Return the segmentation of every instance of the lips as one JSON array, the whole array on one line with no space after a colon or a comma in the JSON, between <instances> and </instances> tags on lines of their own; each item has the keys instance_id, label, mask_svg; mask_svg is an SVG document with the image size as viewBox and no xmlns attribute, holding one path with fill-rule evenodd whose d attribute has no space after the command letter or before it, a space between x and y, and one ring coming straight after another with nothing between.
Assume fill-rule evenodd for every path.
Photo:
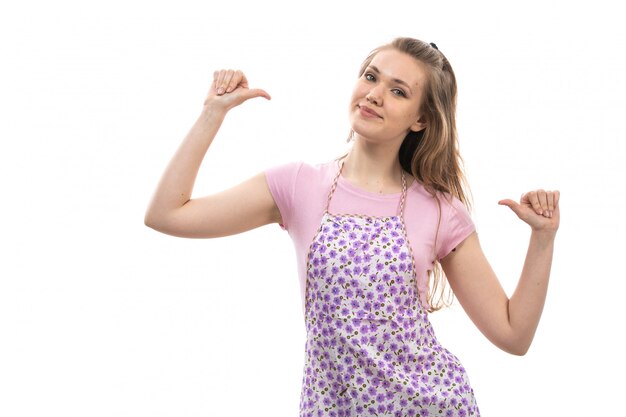
<instances>
[{"instance_id":1,"label":"lips","mask_svg":"<svg viewBox=\"0 0 626 417\"><path fill-rule=\"evenodd\" d=\"M371 117L374 118L374 117L378 118L382 118L382 116L372 109L364 105L360 105L357 107L359 107L361 114L362 114L367 117Z\"/></svg>"}]
</instances>

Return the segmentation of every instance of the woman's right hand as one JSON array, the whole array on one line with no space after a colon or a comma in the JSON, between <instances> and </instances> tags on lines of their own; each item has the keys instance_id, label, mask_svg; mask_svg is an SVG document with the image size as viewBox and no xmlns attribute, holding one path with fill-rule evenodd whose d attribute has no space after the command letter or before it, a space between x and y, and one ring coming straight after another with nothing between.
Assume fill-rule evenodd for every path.
<instances>
[{"instance_id":1,"label":"woman's right hand","mask_svg":"<svg viewBox=\"0 0 626 417\"><path fill-rule=\"evenodd\" d=\"M271 99L270 95L262 89L249 89L248 80L241 70L228 70L223 70L215 71L212 84L204 103L204 107L217 107L222 110L227 111L241 104L246 100L257 97L263 97L269 100Z\"/></svg>"},{"instance_id":2,"label":"woman's right hand","mask_svg":"<svg viewBox=\"0 0 626 417\"><path fill-rule=\"evenodd\" d=\"M240 184L222 192L200 198L191 198L194 184L201 163L209 147L216 135L227 111L251 98L258 97L271 98L263 89L249 89L247 79L241 71L222 70L215 72L211 87L205 101L202 113L173 157L165 171L145 215L145 224L154 229L171 235L192 238L210 238L235 234L274 222L282 222L280 212L269 189L264 173L259 174Z\"/></svg>"}]
</instances>

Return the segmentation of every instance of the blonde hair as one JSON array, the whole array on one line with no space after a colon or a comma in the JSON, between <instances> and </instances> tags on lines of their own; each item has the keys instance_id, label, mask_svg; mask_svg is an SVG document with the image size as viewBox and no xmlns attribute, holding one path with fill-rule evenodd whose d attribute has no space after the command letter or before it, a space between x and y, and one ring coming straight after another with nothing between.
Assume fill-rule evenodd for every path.
<instances>
[{"instance_id":1,"label":"blonde hair","mask_svg":"<svg viewBox=\"0 0 626 417\"><path fill-rule=\"evenodd\" d=\"M426 123L426 128L418 132L408 132L400 148L398 158L404 170L412 174L436 200L439 211L439 218L435 240L436 249L441 215L441 197L449 201L455 196L470 210L471 206L469 189L463 169L463 162L459 150L456 125L457 85L455 76L449 61L434 45L416 39L403 37L394 39L391 43L374 49L363 62L358 76L362 76L376 54L382 50L392 48L409 55L427 66L427 78L422 101L422 110ZM438 259L434 253L433 269L429 272L431 283L428 298L430 306L429 311L435 311L451 304L453 297L453 293L446 284L446 279Z\"/></svg>"}]
</instances>

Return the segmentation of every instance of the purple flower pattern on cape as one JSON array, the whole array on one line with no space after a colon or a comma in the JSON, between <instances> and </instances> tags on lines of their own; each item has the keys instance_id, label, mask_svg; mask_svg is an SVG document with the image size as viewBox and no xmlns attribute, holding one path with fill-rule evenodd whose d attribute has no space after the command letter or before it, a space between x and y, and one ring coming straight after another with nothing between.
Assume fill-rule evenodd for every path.
<instances>
[{"instance_id":1,"label":"purple flower pattern on cape","mask_svg":"<svg viewBox=\"0 0 626 417\"><path fill-rule=\"evenodd\" d=\"M308 259L305 316L307 339L300 405L300 417L404 416L448 416L452 417L479 416L479 411L465 371L458 359L438 342L425 311L419 301L410 250L401 216L379 217L336 215L325 213L319 230L311 246Z\"/></svg>"}]
</instances>

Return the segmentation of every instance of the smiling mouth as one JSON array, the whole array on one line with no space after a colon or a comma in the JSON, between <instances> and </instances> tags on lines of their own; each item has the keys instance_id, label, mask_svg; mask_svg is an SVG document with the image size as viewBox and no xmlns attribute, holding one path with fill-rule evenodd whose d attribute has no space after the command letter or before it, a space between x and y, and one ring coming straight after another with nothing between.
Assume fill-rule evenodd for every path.
<instances>
[{"instance_id":1,"label":"smiling mouth","mask_svg":"<svg viewBox=\"0 0 626 417\"><path fill-rule=\"evenodd\" d=\"M367 117L378 118L382 118L380 115L373 110L368 108L364 106L358 105L358 107L361 113Z\"/></svg>"}]
</instances>

